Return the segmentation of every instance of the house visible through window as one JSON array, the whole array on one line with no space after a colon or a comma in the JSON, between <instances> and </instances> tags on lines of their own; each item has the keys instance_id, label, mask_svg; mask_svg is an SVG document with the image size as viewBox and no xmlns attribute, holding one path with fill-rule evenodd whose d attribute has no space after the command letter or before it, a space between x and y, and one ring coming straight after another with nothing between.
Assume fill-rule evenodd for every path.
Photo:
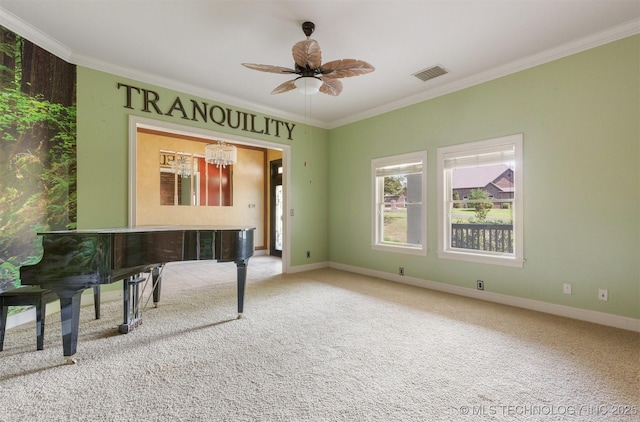
<instances>
[{"instance_id":1,"label":"house visible through window","mask_svg":"<svg viewBox=\"0 0 640 422\"><path fill-rule=\"evenodd\" d=\"M523 197L522 180L522 134L442 148L438 148L438 163L439 238L438 257L514 266L522 266L523 260L522 201Z\"/></svg>"},{"instance_id":2,"label":"house visible through window","mask_svg":"<svg viewBox=\"0 0 640 422\"><path fill-rule=\"evenodd\" d=\"M372 160L372 197L373 201L372 212L372 241L374 249L416 254L426 254L426 224L425 209L423 201L426 196L426 152L417 152Z\"/></svg>"}]
</instances>

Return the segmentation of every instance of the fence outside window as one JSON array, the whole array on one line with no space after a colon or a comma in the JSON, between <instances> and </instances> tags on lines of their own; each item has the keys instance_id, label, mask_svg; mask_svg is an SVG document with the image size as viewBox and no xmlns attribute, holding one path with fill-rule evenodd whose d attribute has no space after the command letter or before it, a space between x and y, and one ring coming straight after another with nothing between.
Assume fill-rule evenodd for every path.
<instances>
[{"instance_id":1,"label":"fence outside window","mask_svg":"<svg viewBox=\"0 0 640 422\"><path fill-rule=\"evenodd\" d=\"M507 253L513 254L514 249L513 224L493 224L489 223L485 224L471 223L453 223L451 226L451 248L479 250L492 252Z\"/></svg>"}]
</instances>

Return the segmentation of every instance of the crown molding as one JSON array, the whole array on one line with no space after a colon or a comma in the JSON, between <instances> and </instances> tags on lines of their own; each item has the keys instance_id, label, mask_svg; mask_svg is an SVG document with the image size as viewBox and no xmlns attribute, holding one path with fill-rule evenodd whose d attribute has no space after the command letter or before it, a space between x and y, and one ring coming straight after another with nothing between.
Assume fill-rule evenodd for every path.
<instances>
[{"instance_id":1,"label":"crown molding","mask_svg":"<svg viewBox=\"0 0 640 422\"><path fill-rule=\"evenodd\" d=\"M22 20L2 7L0 7L0 25L1 25L51 53L71 63L72 50L63 44L52 38L35 27Z\"/></svg>"},{"instance_id":2,"label":"crown molding","mask_svg":"<svg viewBox=\"0 0 640 422\"><path fill-rule=\"evenodd\" d=\"M181 92L186 94L208 99L214 99L219 102L239 108L244 108L254 112L257 112L321 128L327 129L328 127L326 122L313 119L308 116L299 115L291 113L287 113L277 109L269 108L259 104L243 100L190 84L184 83L174 80L161 77L155 74L147 73L101 61L85 56L72 53L70 62L84 67L137 81L145 84L149 84Z\"/></svg>"},{"instance_id":3,"label":"crown molding","mask_svg":"<svg viewBox=\"0 0 640 422\"><path fill-rule=\"evenodd\" d=\"M332 129L399 109L461 90L543 64L622 39L640 33L640 19L636 19L607 30L584 37L543 52L494 68L482 73L465 78L461 80L437 87L403 99L331 122L328 128Z\"/></svg>"},{"instance_id":4,"label":"crown molding","mask_svg":"<svg viewBox=\"0 0 640 422\"><path fill-rule=\"evenodd\" d=\"M75 53L69 48L11 13L0 7L0 24L10 30L69 63L141 82L175 90L187 94L214 100L240 108L244 108L257 112L321 128L328 129L327 123L313 118L263 106L255 103L228 96L212 90L208 90L191 84L182 83L153 74L147 73L101 61Z\"/></svg>"},{"instance_id":5,"label":"crown molding","mask_svg":"<svg viewBox=\"0 0 640 422\"><path fill-rule=\"evenodd\" d=\"M409 106L432 99L521 71L640 33L640 19L635 19L617 26L573 41L554 48L489 70L485 72L428 90L415 95L358 113L330 122L322 121L293 113L289 113L192 85L161 77L157 75L119 66L76 54L72 50L11 13L0 7L0 24L13 31L55 55L71 63L100 71L182 92L187 94L216 100L227 104L257 112L295 121L325 129L332 129Z\"/></svg>"}]
</instances>

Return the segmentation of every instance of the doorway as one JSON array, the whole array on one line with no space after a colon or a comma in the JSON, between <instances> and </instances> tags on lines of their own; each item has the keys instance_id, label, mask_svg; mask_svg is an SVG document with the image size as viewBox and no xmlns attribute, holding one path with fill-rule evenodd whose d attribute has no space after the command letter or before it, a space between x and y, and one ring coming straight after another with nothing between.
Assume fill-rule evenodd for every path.
<instances>
[{"instance_id":1,"label":"doorway","mask_svg":"<svg viewBox=\"0 0 640 422\"><path fill-rule=\"evenodd\" d=\"M256 255L268 255L271 251L271 239L266 235L271 233L270 223L272 217L264 215L273 208L264 203L270 196L270 160L280 160L280 176L278 184L281 190L279 203L281 211L278 219L281 225L279 231L280 241L278 246L281 268L283 274L289 270L290 253L289 246L291 233L288 216L285 211L291 201L290 194L290 173L284 169L290 167L290 146L262 140L247 138L232 134L225 134L203 129L149 119L137 116L129 116L129 202L128 219L130 228L145 224L137 219L139 208L144 208L145 193L159 192L160 188L154 189L145 189L138 186L138 178L145 178L138 172L148 167L138 161L148 155L138 151L138 133L139 129L163 132L169 137L182 138L195 138L207 140L223 139L239 146L248 151L261 149L266 150L268 156L263 158L260 168L263 183L262 188L254 186L256 192L260 191L264 200L239 198L234 207L227 207L225 218L215 218L215 225L232 225L230 218L237 218L239 212L255 213L260 210L260 203L264 207L263 220L248 223L262 228L262 232L265 236L259 236L264 240L258 249ZM176 207L171 211L190 214L206 212L200 207ZM200 221L199 216L189 215L180 219L178 224ZM159 153L151 154L147 158L154 160L148 164L157 166ZM151 204L160 204L160 198L150 200ZM255 185L255 177L248 173L249 180ZM164 219L154 225L171 224ZM182 151L177 145L175 151ZM248 203L249 207L240 206ZM235 176L240 177L239 170ZM240 190L234 189L238 195ZM242 183L238 179L238 186ZM242 163L247 163L243 158Z\"/></svg>"},{"instance_id":2,"label":"doorway","mask_svg":"<svg viewBox=\"0 0 640 422\"><path fill-rule=\"evenodd\" d=\"M270 255L275 256L282 257L283 239L284 234L283 213L283 206L284 198L283 193L282 178L283 170L282 159L278 159L270 162L270 237Z\"/></svg>"}]
</instances>

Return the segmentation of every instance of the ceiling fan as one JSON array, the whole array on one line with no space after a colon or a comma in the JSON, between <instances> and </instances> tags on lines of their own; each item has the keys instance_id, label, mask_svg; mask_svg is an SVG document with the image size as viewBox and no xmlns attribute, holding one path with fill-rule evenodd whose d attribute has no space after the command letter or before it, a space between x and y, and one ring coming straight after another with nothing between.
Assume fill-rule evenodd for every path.
<instances>
[{"instance_id":1,"label":"ceiling fan","mask_svg":"<svg viewBox=\"0 0 640 422\"><path fill-rule=\"evenodd\" d=\"M314 94L318 92L333 96L339 95L343 88L342 82L337 79L348 77L357 76L372 72L376 69L365 61L353 59L344 59L332 61L322 64L321 50L317 41L310 38L315 29L315 24L311 22L304 22L301 27L307 39L296 43L291 50L295 64L295 69L277 66L260 64L242 63L247 68L270 73L289 74L298 74L297 78L285 82L275 88L270 94L282 93L297 89L306 94Z\"/></svg>"}]
</instances>

